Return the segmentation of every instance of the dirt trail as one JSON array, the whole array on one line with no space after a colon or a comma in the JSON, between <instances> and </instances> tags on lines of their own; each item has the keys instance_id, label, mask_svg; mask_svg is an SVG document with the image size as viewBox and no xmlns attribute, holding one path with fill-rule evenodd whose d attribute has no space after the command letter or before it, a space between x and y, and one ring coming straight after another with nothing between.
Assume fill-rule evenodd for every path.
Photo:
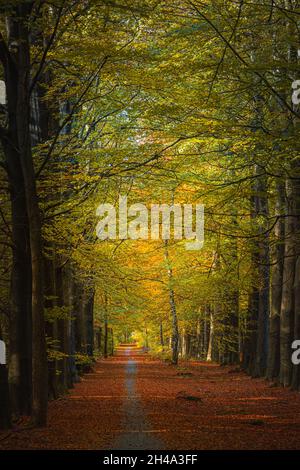
<instances>
[{"instance_id":1,"label":"dirt trail","mask_svg":"<svg viewBox=\"0 0 300 470\"><path fill-rule=\"evenodd\" d=\"M123 430L114 442L113 449L127 450L136 449L134 450L141 449L141 450L150 449L155 450L164 448L164 444L156 437L153 434L150 423L148 422L144 412L142 404L139 397L136 392L136 377L139 360L143 361L143 356L141 356L141 350L134 348L127 348L124 352L125 356L130 357L125 366L125 385L127 397L125 398L123 408L123 417L121 427ZM119 350L119 355L122 355L122 351Z\"/></svg>"},{"instance_id":2,"label":"dirt trail","mask_svg":"<svg viewBox=\"0 0 300 470\"><path fill-rule=\"evenodd\" d=\"M260 379L252 379L233 368L193 362L183 363L177 368L152 359L138 349L126 347L119 348L115 357L99 361L91 374L86 374L67 397L51 402L49 406L49 426L45 429L27 429L22 422L13 431L0 433L0 449L188 449L300 449L300 394L275 387Z\"/></svg>"}]
</instances>

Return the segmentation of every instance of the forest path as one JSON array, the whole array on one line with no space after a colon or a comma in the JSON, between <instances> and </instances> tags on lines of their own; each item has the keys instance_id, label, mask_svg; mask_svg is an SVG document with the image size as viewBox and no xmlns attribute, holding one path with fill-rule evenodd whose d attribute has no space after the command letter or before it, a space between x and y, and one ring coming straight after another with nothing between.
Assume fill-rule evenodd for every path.
<instances>
[{"instance_id":1,"label":"forest path","mask_svg":"<svg viewBox=\"0 0 300 470\"><path fill-rule=\"evenodd\" d=\"M252 379L233 367L221 367L217 365L195 362L181 362L178 368L154 359L136 348L131 349L126 346L117 350L114 357L99 360L91 373L86 374L69 395L49 404L49 426L44 429L26 429L23 421L13 431L0 433L0 449L187 449L300 449L300 393L271 386L262 379Z\"/></svg>"},{"instance_id":2,"label":"forest path","mask_svg":"<svg viewBox=\"0 0 300 470\"><path fill-rule=\"evenodd\" d=\"M153 435L153 431L147 420L139 397L136 392L136 383L137 369L139 361L143 362L143 351L135 346L122 346L116 350L117 357L126 357L127 361L125 364L125 387L127 396L124 401L123 408L124 414L121 427L125 430L118 436L112 448L124 450L128 449L151 449L155 450L164 448L164 444L159 439Z\"/></svg>"}]
</instances>

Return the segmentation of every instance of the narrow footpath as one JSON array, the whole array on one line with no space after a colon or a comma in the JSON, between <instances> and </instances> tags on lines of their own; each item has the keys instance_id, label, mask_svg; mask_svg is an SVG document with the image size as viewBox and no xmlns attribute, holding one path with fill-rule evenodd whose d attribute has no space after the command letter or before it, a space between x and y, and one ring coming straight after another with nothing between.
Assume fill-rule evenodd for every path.
<instances>
[{"instance_id":1,"label":"narrow footpath","mask_svg":"<svg viewBox=\"0 0 300 470\"><path fill-rule=\"evenodd\" d=\"M44 429L31 429L25 421L17 423L12 431L0 432L0 449L131 449L161 450L224 449L300 449L300 393L282 389L261 379L252 379L236 368L196 362L182 363L177 367L153 359L134 345L120 345L114 357L99 360L92 371L84 376L69 395L49 404L49 426Z\"/></svg>"}]
</instances>

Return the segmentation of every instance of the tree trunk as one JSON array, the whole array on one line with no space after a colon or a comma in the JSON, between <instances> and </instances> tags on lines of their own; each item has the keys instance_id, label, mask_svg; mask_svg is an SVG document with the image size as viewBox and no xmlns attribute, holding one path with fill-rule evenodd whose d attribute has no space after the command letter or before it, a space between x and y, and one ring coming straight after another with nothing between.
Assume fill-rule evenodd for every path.
<instances>
[{"instance_id":1,"label":"tree trunk","mask_svg":"<svg viewBox=\"0 0 300 470\"><path fill-rule=\"evenodd\" d=\"M31 332L32 328L31 307L31 266L27 211L24 190L23 177L18 156L14 150L9 145L5 145L5 151L7 162L8 176L11 188L12 231L13 257L11 277L11 287L10 294L11 300L10 323L10 340L9 379L12 411L14 415L25 414L29 415L31 411L31 403L32 391L31 378L32 368L31 364L32 360L32 339Z\"/></svg>"},{"instance_id":2,"label":"tree trunk","mask_svg":"<svg viewBox=\"0 0 300 470\"><path fill-rule=\"evenodd\" d=\"M197 321L196 334L196 352L195 350L196 356L197 358L201 358L202 340L201 322L200 316Z\"/></svg>"},{"instance_id":3,"label":"tree trunk","mask_svg":"<svg viewBox=\"0 0 300 470\"><path fill-rule=\"evenodd\" d=\"M214 323L213 312L211 308L210 309L210 329L208 346L206 360L207 362L211 362L212 361L213 351L214 331Z\"/></svg>"},{"instance_id":4,"label":"tree trunk","mask_svg":"<svg viewBox=\"0 0 300 470\"><path fill-rule=\"evenodd\" d=\"M163 325L162 318L160 321L160 344L162 348L163 351L164 349L164 340Z\"/></svg>"},{"instance_id":5,"label":"tree trunk","mask_svg":"<svg viewBox=\"0 0 300 470\"><path fill-rule=\"evenodd\" d=\"M58 318L57 323L57 338L59 347L59 351L64 355L58 362L59 378L58 376L59 390L59 394L63 395L67 392L68 386L68 356L69 352L68 335L68 318ZM62 265L61 267L62 261L60 260L56 260L55 273L56 283L56 291L57 303L58 307L63 308L65 307L64 284L64 271Z\"/></svg>"},{"instance_id":6,"label":"tree trunk","mask_svg":"<svg viewBox=\"0 0 300 470\"><path fill-rule=\"evenodd\" d=\"M294 228L295 222L293 216L289 215L285 219L285 238L284 257L283 280L281 308L280 321L280 383L285 387L291 384L292 373L291 350L291 346L293 338L294 328L294 298L295 262ZM292 215L293 207L291 182L287 181L286 185L287 203L288 213Z\"/></svg>"},{"instance_id":7,"label":"tree trunk","mask_svg":"<svg viewBox=\"0 0 300 470\"><path fill-rule=\"evenodd\" d=\"M45 257L44 264L45 293L45 305L46 309L53 309L57 304L56 292L55 277L55 269L54 262L52 258ZM48 362L48 395L49 399L57 399L59 395L58 386L57 361L54 357L50 357L50 359ZM51 319L51 321L47 322L45 326L46 330L46 334L51 344L50 349L55 351L57 348L55 342L58 336L57 333L57 319Z\"/></svg>"},{"instance_id":8,"label":"tree trunk","mask_svg":"<svg viewBox=\"0 0 300 470\"><path fill-rule=\"evenodd\" d=\"M300 339L300 257L298 254L295 270L294 294L295 310L294 335L294 339ZM300 390L300 369L299 365L292 365L292 379L291 386L292 384L292 389L296 390Z\"/></svg>"},{"instance_id":9,"label":"tree trunk","mask_svg":"<svg viewBox=\"0 0 300 470\"><path fill-rule=\"evenodd\" d=\"M33 422L38 426L46 426L47 418L47 363L45 333L44 316L43 265L43 254L40 213L36 189L35 178L31 149L30 132L30 98L29 94L30 58L28 19L32 6L32 2L26 2L17 7L17 25L19 50L18 51L18 82L17 93L18 99L16 112L18 144L20 158L24 181L26 201L29 224L32 278L32 412Z\"/></svg>"},{"instance_id":10,"label":"tree trunk","mask_svg":"<svg viewBox=\"0 0 300 470\"><path fill-rule=\"evenodd\" d=\"M33 420L36 425L45 425L47 414L47 366L45 332L44 326L43 285L43 259L40 214L35 183L35 175L31 151L30 128L30 73L29 18L34 2L19 2L15 8L7 9L8 46L5 50L5 60L3 61L7 94L8 124L8 141L16 151L22 171L28 221L30 245L31 273L32 288L31 297L32 319L32 408ZM16 49L12 44L18 44L16 52L8 52ZM11 156L6 154L6 159ZM28 396L25 400L31 400Z\"/></svg>"},{"instance_id":11,"label":"tree trunk","mask_svg":"<svg viewBox=\"0 0 300 470\"><path fill-rule=\"evenodd\" d=\"M104 299L104 351L103 349L104 358L107 358L108 356L108 300L107 295L105 292ZM127 338L126 341L127 343Z\"/></svg>"},{"instance_id":12,"label":"tree trunk","mask_svg":"<svg viewBox=\"0 0 300 470\"><path fill-rule=\"evenodd\" d=\"M172 269L170 263L167 239L165 242L165 259L167 263L168 274L169 288L168 286L169 292L169 300L171 313L172 323L172 362L175 366L178 362L179 346L179 335L177 315L175 299L174 291L172 286L173 282L173 274Z\"/></svg>"},{"instance_id":13,"label":"tree trunk","mask_svg":"<svg viewBox=\"0 0 300 470\"><path fill-rule=\"evenodd\" d=\"M114 335L113 328L111 328L111 354L113 357L114 353Z\"/></svg>"},{"instance_id":14,"label":"tree trunk","mask_svg":"<svg viewBox=\"0 0 300 470\"><path fill-rule=\"evenodd\" d=\"M247 324L248 329L244 343L243 360L243 366L249 374L255 377L264 376L266 371L268 347L269 296L270 290L270 270L269 247L269 237L267 233L268 208L267 189L267 185L264 177L259 176L259 169L255 166L255 173L256 178L253 188L253 195L250 201L251 217L256 229L257 217L263 217L264 223L258 222L257 240L253 244L252 249L253 283L252 290L249 296L249 314Z\"/></svg>"},{"instance_id":15,"label":"tree trunk","mask_svg":"<svg viewBox=\"0 0 300 470\"><path fill-rule=\"evenodd\" d=\"M94 326L93 328L94 320L94 290L88 292L88 299L86 303L86 319L87 329L87 354L92 357L93 356L94 348L93 340L94 334Z\"/></svg>"},{"instance_id":16,"label":"tree trunk","mask_svg":"<svg viewBox=\"0 0 300 470\"><path fill-rule=\"evenodd\" d=\"M300 160L298 157L293 163L292 167L293 173L292 172L294 178L292 182L293 200L294 229L295 258L295 271L293 291L294 301L294 317L293 336L292 340L300 339L300 247L299 249L300 243ZM299 365L292 365L292 380L291 384L293 389L298 390L300 389L300 369Z\"/></svg>"},{"instance_id":17,"label":"tree trunk","mask_svg":"<svg viewBox=\"0 0 300 470\"><path fill-rule=\"evenodd\" d=\"M104 358L107 358L108 356L108 322L107 315L105 315L104 322L104 348L103 355L104 353Z\"/></svg>"},{"instance_id":18,"label":"tree trunk","mask_svg":"<svg viewBox=\"0 0 300 470\"><path fill-rule=\"evenodd\" d=\"M0 430L10 429L11 425L11 417L10 398L9 393L8 376L8 372L5 358L0 357L1 362L0 363ZM3 341L2 331L0 325L0 341Z\"/></svg>"},{"instance_id":19,"label":"tree trunk","mask_svg":"<svg viewBox=\"0 0 300 470\"><path fill-rule=\"evenodd\" d=\"M264 221L259 228L260 236L258 243L258 257L257 261L259 281L258 296L258 308L256 342L255 358L253 375L256 377L260 377L264 376L266 372L268 351L268 334L270 283L270 267L269 244L269 233L264 233L267 229L266 222L269 216L267 190L267 185L265 177L259 177L256 182L257 215L263 217ZM259 169L256 169L256 173L258 173Z\"/></svg>"},{"instance_id":20,"label":"tree trunk","mask_svg":"<svg viewBox=\"0 0 300 470\"><path fill-rule=\"evenodd\" d=\"M75 356L76 351L75 348L75 332L74 311L74 287L72 267L69 261L65 266L63 270L63 289L64 305L69 308L69 313L70 317L66 321L66 342L67 364L67 384L68 388L73 387L74 383L78 381L78 376L76 367Z\"/></svg>"}]
</instances>

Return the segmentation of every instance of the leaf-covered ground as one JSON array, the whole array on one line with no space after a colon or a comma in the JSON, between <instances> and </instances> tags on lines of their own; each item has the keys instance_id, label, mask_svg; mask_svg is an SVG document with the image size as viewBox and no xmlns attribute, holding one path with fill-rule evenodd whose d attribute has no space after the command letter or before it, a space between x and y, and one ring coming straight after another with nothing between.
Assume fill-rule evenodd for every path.
<instances>
[{"instance_id":1,"label":"leaf-covered ground","mask_svg":"<svg viewBox=\"0 0 300 470\"><path fill-rule=\"evenodd\" d=\"M130 354L99 361L91 374L86 375L67 397L51 402L49 408L49 426L44 429L27 429L25 422L19 423L12 431L0 433L0 449L112 449L124 434L132 435L133 443L136 435L144 432L146 436L157 439L164 449L300 449L300 394L272 386L262 379L252 379L234 368L193 362L181 363L178 368L150 358L145 355L134 355ZM140 429L136 416L133 425L124 418L126 400L139 400L139 413L144 414L141 423L147 422L146 429ZM130 358L138 364L135 376L134 395L130 397L126 383L126 370L125 365ZM147 443L147 437L143 442Z\"/></svg>"},{"instance_id":2,"label":"leaf-covered ground","mask_svg":"<svg viewBox=\"0 0 300 470\"><path fill-rule=\"evenodd\" d=\"M152 430L157 430L167 449L300 449L300 394L272 386L262 379L252 379L235 368L195 363L183 364L179 368L149 361L140 365L137 386L143 400L144 408L152 425Z\"/></svg>"},{"instance_id":3,"label":"leaf-covered ground","mask_svg":"<svg viewBox=\"0 0 300 470\"><path fill-rule=\"evenodd\" d=\"M116 434L114 430L118 428L122 415L122 405L124 398L124 365L117 360L99 361L92 373L84 375L81 382L65 397L49 403L49 423L47 428L26 430L26 423L22 423L11 432L0 432L0 449L101 449L109 448L115 440Z\"/></svg>"}]
</instances>

